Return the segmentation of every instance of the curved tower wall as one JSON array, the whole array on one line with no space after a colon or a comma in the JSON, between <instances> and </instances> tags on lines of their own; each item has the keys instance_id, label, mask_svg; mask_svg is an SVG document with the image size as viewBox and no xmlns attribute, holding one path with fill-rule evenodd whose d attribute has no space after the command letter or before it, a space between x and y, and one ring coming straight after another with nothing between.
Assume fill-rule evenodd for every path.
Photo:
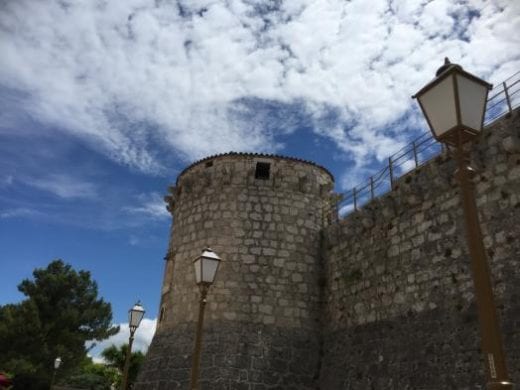
<instances>
[{"instance_id":1,"label":"curved tower wall","mask_svg":"<svg viewBox=\"0 0 520 390\"><path fill-rule=\"evenodd\" d=\"M320 250L320 232L327 224L332 212L330 205L333 177L324 169L311 163L283 157L245 154L228 154L205 159L187 168L179 177L166 199L174 218L164 278L158 327L140 378L142 388L188 388L195 327L197 321L199 292L194 279L193 260L208 245L223 259L214 283L210 289L207 301L201 364L201 389L257 389L278 386L285 389L314 389L319 375L319 339L321 288L323 284Z\"/></svg>"}]
</instances>

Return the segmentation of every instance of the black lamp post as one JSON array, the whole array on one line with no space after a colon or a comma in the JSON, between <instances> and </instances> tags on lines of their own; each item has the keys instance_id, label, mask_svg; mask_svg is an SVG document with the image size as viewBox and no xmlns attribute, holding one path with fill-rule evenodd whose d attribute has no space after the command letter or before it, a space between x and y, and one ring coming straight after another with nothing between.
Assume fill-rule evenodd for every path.
<instances>
[{"instance_id":1,"label":"black lamp post","mask_svg":"<svg viewBox=\"0 0 520 390\"><path fill-rule=\"evenodd\" d=\"M129 310L129 327L130 331L129 342L126 356L125 361L121 390L127 390L128 384L128 374L129 370L132 347L133 342L134 338L134 334L136 330L139 326L141 321L144 316L145 311L139 301Z\"/></svg>"},{"instance_id":2,"label":"black lamp post","mask_svg":"<svg viewBox=\"0 0 520 390\"><path fill-rule=\"evenodd\" d=\"M482 131L488 92L492 88L490 84L463 70L461 66L452 63L446 58L445 63L436 73L436 78L425 86L415 95L426 118L435 139L448 145L455 147L458 167L455 175L459 183L462 203L464 211L467 243L471 259L471 265L481 333L481 346L486 364L488 390L501 390L512 389L513 385L509 380L501 338L501 333L495 306L489 267L482 238L472 179L474 171L469 165L464 145L475 140Z\"/></svg>"},{"instance_id":3,"label":"black lamp post","mask_svg":"<svg viewBox=\"0 0 520 390\"><path fill-rule=\"evenodd\" d=\"M196 283L199 287L200 291L199 312L194 349L192 361L191 382L190 390L198 390L198 386L200 359L201 349L202 333L204 318L204 312L207 294L211 285L213 283L221 261L220 257L210 249L206 248L199 257L196 258L193 263L195 269Z\"/></svg>"}]
</instances>

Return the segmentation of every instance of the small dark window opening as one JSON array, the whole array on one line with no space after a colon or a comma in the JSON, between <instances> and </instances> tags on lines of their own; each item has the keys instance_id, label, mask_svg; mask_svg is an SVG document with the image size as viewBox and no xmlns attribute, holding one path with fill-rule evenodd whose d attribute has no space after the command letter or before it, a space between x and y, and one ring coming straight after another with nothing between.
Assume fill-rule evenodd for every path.
<instances>
[{"instance_id":1,"label":"small dark window opening","mask_svg":"<svg viewBox=\"0 0 520 390\"><path fill-rule=\"evenodd\" d=\"M159 322L162 322L164 318L165 314L165 309L166 308L162 307L160 313Z\"/></svg>"},{"instance_id":2,"label":"small dark window opening","mask_svg":"<svg viewBox=\"0 0 520 390\"><path fill-rule=\"evenodd\" d=\"M212 167L213 165L213 161L209 161L205 163L205 167Z\"/></svg>"},{"instance_id":3,"label":"small dark window opening","mask_svg":"<svg viewBox=\"0 0 520 390\"><path fill-rule=\"evenodd\" d=\"M256 167L255 175L255 179L267 180L269 179L270 171L270 163L257 162Z\"/></svg>"}]
</instances>

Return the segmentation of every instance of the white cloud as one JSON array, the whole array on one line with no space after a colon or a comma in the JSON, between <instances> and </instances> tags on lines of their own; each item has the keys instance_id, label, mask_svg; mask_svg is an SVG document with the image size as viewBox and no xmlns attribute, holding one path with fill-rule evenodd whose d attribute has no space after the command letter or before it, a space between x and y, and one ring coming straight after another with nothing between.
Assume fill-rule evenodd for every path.
<instances>
[{"instance_id":1,"label":"white cloud","mask_svg":"<svg viewBox=\"0 0 520 390\"><path fill-rule=\"evenodd\" d=\"M96 185L92 183L80 180L71 176L60 174L50 174L44 177L32 178L24 179L25 184L32 186L41 190L49 192L63 199L88 198L95 198L97 195Z\"/></svg>"},{"instance_id":2,"label":"white cloud","mask_svg":"<svg viewBox=\"0 0 520 390\"><path fill-rule=\"evenodd\" d=\"M88 355L93 359L91 360L95 363L101 364L105 364L106 362L104 358L103 357L95 356L94 356Z\"/></svg>"},{"instance_id":3,"label":"white cloud","mask_svg":"<svg viewBox=\"0 0 520 390\"><path fill-rule=\"evenodd\" d=\"M8 175L0 178L0 187L7 187L12 185L14 181L14 177L12 175Z\"/></svg>"},{"instance_id":4,"label":"white cloud","mask_svg":"<svg viewBox=\"0 0 520 390\"><path fill-rule=\"evenodd\" d=\"M164 201L162 196L158 193L152 193L148 194L141 194L139 197L140 205L133 207L125 207L124 210L130 213L145 216L154 219L162 219L171 218L171 216L166 209L166 204ZM131 237L131 244L133 245L139 243Z\"/></svg>"},{"instance_id":5,"label":"white cloud","mask_svg":"<svg viewBox=\"0 0 520 390\"><path fill-rule=\"evenodd\" d=\"M27 208L21 207L18 208L1 210L0 213L0 219L17 218L22 218L34 216L38 215L39 213L38 211Z\"/></svg>"},{"instance_id":6,"label":"white cloud","mask_svg":"<svg viewBox=\"0 0 520 390\"><path fill-rule=\"evenodd\" d=\"M128 343L130 334L128 323L120 323L120 331L107 339L100 342L92 341L87 342L87 348L95 343L95 347L89 351L89 355L97 362L104 362L101 356L101 352L112 345L120 346ZM157 319L143 318L138 329L136 331L134 335L134 340L132 348L133 351L139 351L146 353L151 342L156 329Z\"/></svg>"},{"instance_id":7,"label":"white cloud","mask_svg":"<svg viewBox=\"0 0 520 390\"><path fill-rule=\"evenodd\" d=\"M135 246L139 245L140 241L140 240L137 236L131 235L129 238L129 243L131 246Z\"/></svg>"},{"instance_id":8,"label":"white cloud","mask_svg":"<svg viewBox=\"0 0 520 390\"><path fill-rule=\"evenodd\" d=\"M340 208L338 211L339 216L342 217L351 212L354 210L354 204L353 206L352 202L341 207Z\"/></svg>"},{"instance_id":9,"label":"white cloud","mask_svg":"<svg viewBox=\"0 0 520 390\"><path fill-rule=\"evenodd\" d=\"M86 140L117 160L148 172L156 172L165 169L151 144L158 142L172 149L185 159L230 150L274 152L282 147L276 137L279 132L295 131L298 126L273 126L269 110L258 113L254 104L243 109L244 101L265 100L281 104L299 103L301 111L312 118L315 132L332 140L361 167L373 159L380 160L401 147L404 142L401 134L388 126L408 114L413 104L409 96L430 79L446 54L469 70L497 83L520 68L519 46L520 3L503 0L368 1L308 0L271 2L237 0L229 2L209 1L184 1L174 2L149 0L114 1L40 2L21 0L3 3L0 18L2 37L0 41L0 85L23 92L24 100L17 108ZM329 112L336 112L332 121Z\"/></svg>"}]
</instances>

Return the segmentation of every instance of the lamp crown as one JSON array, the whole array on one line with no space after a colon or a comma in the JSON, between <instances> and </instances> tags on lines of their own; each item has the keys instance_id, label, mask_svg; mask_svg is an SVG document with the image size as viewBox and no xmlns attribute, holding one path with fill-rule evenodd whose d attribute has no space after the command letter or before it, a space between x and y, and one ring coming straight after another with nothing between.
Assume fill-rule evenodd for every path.
<instances>
[{"instance_id":1,"label":"lamp crown","mask_svg":"<svg viewBox=\"0 0 520 390\"><path fill-rule=\"evenodd\" d=\"M144 312L144 309L142 305L140 300L138 300L135 304L129 311L140 312Z\"/></svg>"},{"instance_id":2,"label":"lamp crown","mask_svg":"<svg viewBox=\"0 0 520 390\"><path fill-rule=\"evenodd\" d=\"M461 69L459 70L463 70L461 66L457 64L451 63L448 57L445 57L444 62L444 63L441 67L440 66L436 72L436 77L438 77L450 68L455 67Z\"/></svg>"}]
</instances>

